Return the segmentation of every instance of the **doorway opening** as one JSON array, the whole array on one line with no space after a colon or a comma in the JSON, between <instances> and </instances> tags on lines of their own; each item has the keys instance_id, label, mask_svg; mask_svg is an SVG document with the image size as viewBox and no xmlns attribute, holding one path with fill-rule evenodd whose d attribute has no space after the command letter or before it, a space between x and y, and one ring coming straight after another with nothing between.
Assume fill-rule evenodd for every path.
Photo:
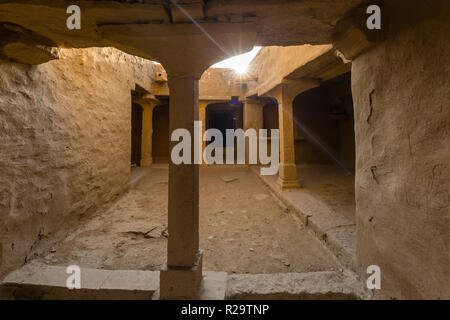
<instances>
[{"instance_id":1,"label":"doorway opening","mask_svg":"<svg viewBox=\"0 0 450 320\"><path fill-rule=\"evenodd\" d=\"M222 150L224 164L225 163L226 155L234 152L235 164L237 157L237 149L232 147L236 145L236 139L227 139L226 134L226 129L232 129L234 130L243 128L243 108L241 103L236 104L226 103L215 103L207 106L206 111L206 119L205 130L212 129L216 129L221 132L223 139L223 152ZM211 141L207 141L206 144L214 142L213 136ZM215 156L214 151L212 156Z\"/></svg>"},{"instance_id":2,"label":"doorway opening","mask_svg":"<svg viewBox=\"0 0 450 320\"><path fill-rule=\"evenodd\" d=\"M152 153L153 163L168 163L169 161L169 106L168 102L164 104L156 107L155 107L153 111L152 128L153 128L152 139Z\"/></svg>"},{"instance_id":3,"label":"doorway opening","mask_svg":"<svg viewBox=\"0 0 450 320\"><path fill-rule=\"evenodd\" d=\"M238 105L227 103L215 103L207 106L206 111L206 129L215 129L219 130L224 138L224 146L228 147L233 145L233 141L227 140L226 137L226 129L242 129L243 125L243 108L241 103L237 104Z\"/></svg>"},{"instance_id":4,"label":"doorway opening","mask_svg":"<svg viewBox=\"0 0 450 320\"><path fill-rule=\"evenodd\" d=\"M142 125L142 107L138 104L132 101L131 112L131 157L130 161L131 163L131 167L139 167L141 158L141 147Z\"/></svg>"}]
</instances>

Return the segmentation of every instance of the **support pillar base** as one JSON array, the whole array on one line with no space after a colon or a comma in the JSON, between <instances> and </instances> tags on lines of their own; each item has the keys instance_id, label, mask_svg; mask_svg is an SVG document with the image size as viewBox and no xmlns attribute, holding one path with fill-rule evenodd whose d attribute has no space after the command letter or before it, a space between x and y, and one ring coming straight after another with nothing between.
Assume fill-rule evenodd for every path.
<instances>
[{"instance_id":1,"label":"support pillar base","mask_svg":"<svg viewBox=\"0 0 450 320\"><path fill-rule=\"evenodd\" d=\"M196 263L193 267L168 267L160 272L160 300L192 300L199 299L199 293L202 280L202 261L203 255L200 250Z\"/></svg>"},{"instance_id":2,"label":"support pillar base","mask_svg":"<svg viewBox=\"0 0 450 320\"><path fill-rule=\"evenodd\" d=\"M147 167L151 166L152 162L152 159L141 159L140 164L141 167Z\"/></svg>"},{"instance_id":3,"label":"support pillar base","mask_svg":"<svg viewBox=\"0 0 450 320\"><path fill-rule=\"evenodd\" d=\"M283 179L279 177L277 180L277 185L281 190L292 189L296 189L301 188L300 184L299 183L296 179Z\"/></svg>"}]
</instances>

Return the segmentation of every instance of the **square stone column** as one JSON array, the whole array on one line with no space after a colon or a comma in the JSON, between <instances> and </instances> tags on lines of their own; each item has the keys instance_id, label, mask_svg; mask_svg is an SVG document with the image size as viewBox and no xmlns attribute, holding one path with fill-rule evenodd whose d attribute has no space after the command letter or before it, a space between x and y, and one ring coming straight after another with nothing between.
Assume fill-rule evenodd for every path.
<instances>
[{"instance_id":1,"label":"square stone column","mask_svg":"<svg viewBox=\"0 0 450 320\"><path fill-rule=\"evenodd\" d=\"M295 160L294 131L293 128L293 106L292 104L295 96L289 91L286 84L282 83L270 91L269 95L276 99L278 103L279 123L279 132L280 142L279 140L280 152L279 175L277 182L278 186L282 189L300 188L299 182L298 184Z\"/></svg>"},{"instance_id":2,"label":"square stone column","mask_svg":"<svg viewBox=\"0 0 450 320\"><path fill-rule=\"evenodd\" d=\"M294 132L293 127L293 98L286 95L285 90L281 85L281 91L280 98L278 101L279 127L280 137L280 153L279 176L277 183L282 189L299 188L300 186L297 179L297 174L296 170L295 157Z\"/></svg>"},{"instance_id":3,"label":"square stone column","mask_svg":"<svg viewBox=\"0 0 450 320\"><path fill-rule=\"evenodd\" d=\"M194 120L198 120L199 115L198 104L198 81L205 70L215 63L231 57L251 50L256 42L257 28L255 21L248 21L228 23L212 23L199 21L202 27L198 23L164 24L109 25L98 27L104 39L119 49L126 43L126 49L134 48L135 52L145 53L146 57L159 61L167 71L170 94L170 103L169 120L170 134L176 129L187 129L194 139ZM192 163L176 165L169 160L169 179L168 220L169 230L167 268L160 273L160 295L161 299L182 298L196 298L192 295L198 288L187 291L186 283L198 285L199 281L190 281L201 278L201 254L199 248L199 166ZM170 142L171 150L178 142ZM190 153L194 156L194 142Z\"/></svg>"},{"instance_id":4,"label":"square stone column","mask_svg":"<svg viewBox=\"0 0 450 320\"><path fill-rule=\"evenodd\" d=\"M254 97L252 98L247 98L244 103L243 110L243 128L245 132L248 129L254 129L257 134L257 141L259 141L259 129L263 129L263 104L260 99ZM246 136L246 163L249 164L249 140ZM258 155L255 155L257 159L258 159Z\"/></svg>"},{"instance_id":5,"label":"square stone column","mask_svg":"<svg viewBox=\"0 0 450 320\"><path fill-rule=\"evenodd\" d=\"M295 160L294 129L293 106L293 102L296 96L300 93L320 85L317 81L309 80L297 80L293 81L283 80L283 82L270 91L268 95L274 97L278 102L279 123L280 143L280 153L279 176L277 183L281 189L286 189L299 188L300 186L297 179L297 174Z\"/></svg>"},{"instance_id":6,"label":"square stone column","mask_svg":"<svg viewBox=\"0 0 450 320\"><path fill-rule=\"evenodd\" d=\"M153 109L157 106L157 101L147 100L137 101L141 106L143 110L142 117L142 126L141 149L141 159L140 163L141 167L149 167L152 163L152 139L153 127L152 129Z\"/></svg>"},{"instance_id":7,"label":"square stone column","mask_svg":"<svg viewBox=\"0 0 450 320\"><path fill-rule=\"evenodd\" d=\"M194 121L198 120L199 113L198 104L198 78L193 76L169 77L170 98L169 119L170 136L175 129L186 129L191 135L191 151L192 159L191 164L175 164L169 159L168 232L169 230L168 245L167 268L161 271L160 282L160 298L165 299L196 299L201 280L202 268L202 255L199 249L199 166L193 163L194 147ZM170 140L170 149L180 142Z\"/></svg>"}]
</instances>

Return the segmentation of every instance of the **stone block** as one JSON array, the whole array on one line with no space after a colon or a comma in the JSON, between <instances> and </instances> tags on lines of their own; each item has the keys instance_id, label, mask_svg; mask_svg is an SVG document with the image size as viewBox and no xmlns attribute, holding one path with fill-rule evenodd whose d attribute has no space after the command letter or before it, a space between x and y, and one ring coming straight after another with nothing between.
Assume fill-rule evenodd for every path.
<instances>
[{"instance_id":1,"label":"stone block","mask_svg":"<svg viewBox=\"0 0 450 320\"><path fill-rule=\"evenodd\" d=\"M160 272L160 299L183 299L190 300L199 298L199 291L202 280L202 253L199 253L196 265L190 268L167 267L167 269Z\"/></svg>"}]
</instances>

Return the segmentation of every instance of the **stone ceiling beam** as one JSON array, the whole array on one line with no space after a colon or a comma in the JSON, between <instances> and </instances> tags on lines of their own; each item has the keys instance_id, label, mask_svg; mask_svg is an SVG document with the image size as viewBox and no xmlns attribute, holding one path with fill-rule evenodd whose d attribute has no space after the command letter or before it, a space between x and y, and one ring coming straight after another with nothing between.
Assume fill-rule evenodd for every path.
<instances>
[{"instance_id":1,"label":"stone ceiling beam","mask_svg":"<svg viewBox=\"0 0 450 320\"><path fill-rule=\"evenodd\" d=\"M0 2L0 21L3 23L16 24L27 30L34 33L39 37L49 39L56 45L67 47L83 48L86 47L100 47L109 45L101 38L101 34L98 31L98 26L106 24L119 24L142 23L153 24L170 23L169 16L165 8L161 3L157 4L147 3L121 3L114 1L78 1L74 2L64 1L37 1L24 0L20 1L4 1ZM66 12L67 8L71 4L77 4L81 9L81 30L69 30L66 25L66 21L69 16Z\"/></svg>"},{"instance_id":2,"label":"stone ceiling beam","mask_svg":"<svg viewBox=\"0 0 450 320\"><path fill-rule=\"evenodd\" d=\"M232 56L249 51L253 48L256 38L255 23L202 23L199 27L193 24L158 25L154 24L103 25L99 27L102 36L109 44L129 53L155 60L161 63L169 76L176 77L186 75L196 75L199 79L203 72L213 64Z\"/></svg>"},{"instance_id":3,"label":"stone ceiling beam","mask_svg":"<svg viewBox=\"0 0 450 320\"><path fill-rule=\"evenodd\" d=\"M172 20L173 23L180 23L191 22L191 19L200 20L204 19L204 1L202 0L180 1L172 0L170 4L170 8Z\"/></svg>"},{"instance_id":4,"label":"stone ceiling beam","mask_svg":"<svg viewBox=\"0 0 450 320\"><path fill-rule=\"evenodd\" d=\"M99 31L103 26L150 25L170 27L180 23L185 28L185 36L192 30L188 18L168 0L144 0L139 3L135 2L106 0L102 1L22 0L17 1L3 0L0 4L0 20L4 23L16 24L40 37L49 39L58 46L81 48L110 46L111 42L107 41ZM280 45L320 44L331 43L338 22L345 14L365 1L363 0L323 0L319 1L309 0L294 1L290 0L212 0L208 1L198 0L180 0L176 2L199 22L208 22L222 28L224 23L236 24L255 23L257 35L256 44L267 46ZM69 30L66 26L67 15L66 10L70 4L77 4L81 9L81 30ZM154 37L164 37L168 28L146 28L149 32L155 32ZM134 50L125 52L148 58L142 51ZM120 45L123 50L128 44L126 40ZM143 36L139 41L145 41L147 37ZM133 34L127 34L131 37L138 38Z\"/></svg>"},{"instance_id":5,"label":"stone ceiling beam","mask_svg":"<svg viewBox=\"0 0 450 320\"><path fill-rule=\"evenodd\" d=\"M258 25L258 32L257 45L268 46L285 46L307 44L326 44L331 43L331 35L333 34L336 23L350 10L364 2L366 0L344 0L322 1L307 0L297 1L265 0L254 1L252 0L215 0L206 2L205 9L205 17L215 17L223 20L235 16L252 17L256 17Z\"/></svg>"}]
</instances>

